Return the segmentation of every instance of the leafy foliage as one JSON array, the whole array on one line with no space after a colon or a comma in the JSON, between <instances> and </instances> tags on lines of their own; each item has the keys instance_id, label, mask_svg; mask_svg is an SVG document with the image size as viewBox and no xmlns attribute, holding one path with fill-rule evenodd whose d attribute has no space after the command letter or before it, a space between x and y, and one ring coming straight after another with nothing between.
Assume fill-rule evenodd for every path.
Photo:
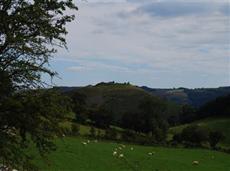
<instances>
[{"instance_id":1,"label":"leafy foliage","mask_svg":"<svg viewBox=\"0 0 230 171\"><path fill-rule=\"evenodd\" d=\"M140 112L134 113L127 113L123 116L122 125L124 128L128 128L129 129L134 130L137 132L147 133L151 133L155 140L158 141L162 141L165 139L168 127L167 121L166 121L164 117L165 111L165 104L160 101L156 100L154 100L151 98L145 98L141 103L139 107L140 108Z\"/></svg>"},{"instance_id":2,"label":"leafy foliage","mask_svg":"<svg viewBox=\"0 0 230 171\"><path fill-rule=\"evenodd\" d=\"M181 133L175 134L173 137L173 141L180 143L182 143L186 145L187 146L201 146L203 142L208 142L209 138L209 130L207 128L198 126L199 125L192 125L184 128Z\"/></svg>"},{"instance_id":3,"label":"leafy foliage","mask_svg":"<svg viewBox=\"0 0 230 171\"><path fill-rule=\"evenodd\" d=\"M65 27L66 23L70 22L74 19L74 15L66 15L65 12L68 9L76 10L77 8L71 0L5 0L0 0L0 138L0 158L4 165L10 168L17 168L23 170L32 170L32 165L30 164L31 158L25 151L30 140L34 143L42 156L46 152L56 148L51 140L62 132L58 124L63 121L65 117L64 113L68 113L69 109L68 100L64 97L54 91L36 90L29 91L32 88L40 88L46 84L41 79L41 75L45 73L53 77L56 73L49 69L49 60L52 54L56 52L55 46L66 47L65 35L68 33Z\"/></svg>"},{"instance_id":4,"label":"leafy foliage","mask_svg":"<svg viewBox=\"0 0 230 171\"><path fill-rule=\"evenodd\" d=\"M61 1L53 0L37 0L33 1L27 0L1 0L0 3L0 71L7 72L10 79L14 84L14 87L20 88L35 87L41 83L41 73L46 73L52 76L56 73L47 68L49 57L56 52L54 46L66 47L65 35L68 33L65 27L66 23L72 21L75 17L72 15L65 15L64 12L67 8L74 9L78 9L72 2L72 0Z\"/></svg>"},{"instance_id":5,"label":"leafy foliage","mask_svg":"<svg viewBox=\"0 0 230 171\"><path fill-rule=\"evenodd\" d=\"M1 134L0 149L1 153L0 158L4 161L6 161L7 165L17 167L28 167L28 163L30 158L24 149L27 148L31 141L35 144L41 155L44 155L45 153L55 149L55 145L52 143L52 139L63 134L60 124L65 120L65 114L70 111L70 106L68 102L68 98L61 95L53 91L43 90L32 90L34 91L29 91L17 93L10 97L6 99L1 103L0 112L0 136Z\"/></svg>"},{"instance_id":6,"label":"leafy foliage","mask_svg":"<svg viewBox=\"0 0 230 171\"><path fill-rule=\"evenodd\" d=\"M106 129L104 128L109 128L109 127L111 124L113 120L111 113L102 106L99 107L94 109L93 108L90 112L89 117L92 122L96 127L102 128Z\"/></svg>"},{"instance_id":7,"label":"leafy foliage","mask_svg":"<svg viewBox=\"0 0 230 171\"><path fill-rule=\"evenodd\" d=\"M219 97L214 100L207 103L200 108L199 113L199 117L202 118L210 116L230 116L230 95L225 96Z\"/></svg>"},{"instance_id":8,"label":"leafy foliage","mask_svg":"<svg viewBox=\"0 0 230 171\"><path fill-rule=\"evenodd\" d=\"M211 131L209 134L209 142L211 147L214 148L215 148L218 143L224 138L223 133L222 133L218 131Z\"/></svg>"}]
</instances>

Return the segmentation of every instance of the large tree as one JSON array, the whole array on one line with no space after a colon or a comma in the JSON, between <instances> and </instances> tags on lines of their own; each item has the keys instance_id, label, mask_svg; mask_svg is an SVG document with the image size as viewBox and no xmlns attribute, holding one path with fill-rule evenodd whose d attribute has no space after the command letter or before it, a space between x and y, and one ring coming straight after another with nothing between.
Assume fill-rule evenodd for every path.
<instances>
[{"instance_id":1,"label":"large tree","mask_svg":"<svg viewBox=\"0 0 230 171\"><path fill-rule=\"evenodd\" d=\"M23 87L34 87L41 83L41 73L47 73L52 76L56 73L47 68L50 56L56 52L55 46L66 47L65 35L68 33L65 27L66 23L71 21L74 19L74 15L65 15L64 11L69 8L72 9L78 9L72 2L72 0L0 0L0 70L7 72L11 80L14 84L14 88Z\"/></svg>"},{"instance_id":2,"label":"large tree","mask_svg":"<svg viewBox=\"0 0 230 171\"><path fill-rule=\"evenodd\" d=\"M49 59L56 51L56 47L66 47L65 35L67 34L66 23L70 22L74 19L74 15L70 15L65 12L68 9L76 10L77 8L71 0L0 0L0 138L0 165L3 164L8 167L22 169L32 170L29 164L31 157L22 150L27 147L29 140L33 141L41 153L46 152L53 148L52 138L61 131L59 124L63 119L69 108L68 105L61 95L54 92L39 90L30 90L40 88L45 85L41 78L42 74L47 74L53 77L56 73L49 68Z\"/></svg>"}]
</instances>

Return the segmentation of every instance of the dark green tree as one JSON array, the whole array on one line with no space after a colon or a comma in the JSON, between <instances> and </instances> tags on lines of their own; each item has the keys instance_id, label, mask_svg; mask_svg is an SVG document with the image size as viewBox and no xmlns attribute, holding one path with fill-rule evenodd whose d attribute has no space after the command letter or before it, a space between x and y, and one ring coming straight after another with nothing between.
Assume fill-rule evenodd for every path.
<instances>
[{"instance_id":1,"label":"dark green tree","mask_svg":"<svg viewBox=\"0 0 230 171\"><path fill-rule=\"evenodd\" d=\"M181 134L181 138L183 142L187 145L192 146L201 146L202 144L202 142L207 142L208 140L209 130L203 127L201 127L197 125L192 125L190 126L189 126L183 129Z\"/></svg>"},{"instance_id":2,"label":"dark green tree","mask_svg":"<svg viewBox=\"0 0 230 171\"><path fill-rule=\"evenodd\" d=\"M72 135L79 135L80 131L80 125L76 123L73 122L71 126L72 130Z\"/></svg>"},{"instance_id":3,"label":"dark green tree","mask_svg":"<svg viewBox=\"0 0 230 171\"><path fill-rule=\"evenodd\" d=\"M55 47L66 47L65 35L67 34L66 23L70 22L74 19L74 15L69 15L64 12L68 9L76 10L77 8L71 0L0 0L0 138L0 163L10 168L15 168L21 170L33 170L29 162L32 158L28 154L24 153L24 148L26 148L29 140L33 141L39 151L42 155L46 152L54 149L53 138L61 133L59 123L63 121L65 113L68 113L69 108L66 99L62 96L54 92L41 90L29 90L41 88L46 85L41 78L42 74L47 74L53 77L57 73L49 69L49 59L56 51Z\"/></svg>"},{"instance_id":4,"label":"dark green tree","mask_svg":"<svg viewBox=\"0 0 230 171\"><path fill-rule=\"evenodd\" d=\"M87 113L86 101L86 97L85 95L78 92L73 92L75 93L71 94L72 104L73 102L73 112L75 113L76 117L76 121L80 123L85 124L88 118Z\"/></svg>"},{"instance_id":5,"label":"dark green tree","mask_svg":"<svg viewBox=\"0 0 230 171\"><path fill-rule=\"evenodd\" d=\"M111 128L107 128L105 131L105 135L104 138L112 140L110 139L115 140L116 140L118 135L116 130Z\"/></svg>"},{"instance_id":6,"label":"dark green tree","mask_svg":"<svg viewBox=\"0 0 230 171\"><path fill-rule=\"evenodd\" d=\"M92 125L90 128L90 136L93 138L97 137L96 136L96 130Z\"/></svg>"},{"instance_id":7,"label":"dark green tree","mask_svg":"<svg viewBox=\"0 0 230 171\"><path fill-rule=\"evenodd\" d=\"M48 152L56 149L55 145L52 141L56 136L60 136L65 132L61 127L62 122L65 121L66 115L70 110L69 99L57 93L52 90L30 90L18 93L16 93L10 97L6 98L1 104L0 111L0 138L1 136L0 145L0 161L4 161L4 164L9 167L17 168L21 170L32 170L31 160L31 156L27 154L25 149L32 143L34 143L42 157Z\"/></svg>"},{"instance_id":8,"label":"dark green tree","mask_svg":"<svg viewBox=\"0 0 230 171\"><path fill-rule=\"evenodd\" d=\"M211 131L209 134L209 142L211 147L213 148L217 147L216 146L224 137L222 133L218 131Z\"/></svg>"},{"instance_id":9,"label":"dark green tree","mask_svg":"<svg viewBox=\"0 0 230 171\"><path fill-rule=\"evenodd\" d=\"M110 111L106 110L104 106L99 106L101 107L96 107L96 108L90 111L89 117L92 122L96 127L101 128L109 128L113 120L113 116L112 116Z\"/></svg>"},{"instance_id":10,"label":"dark green tree","mask_svg":"<svg viewBox=\"0 0 230 171\"><path fill-rule=\"evenodd\" d=\"M160 99L146 98L141 101L139 108L139 111L132 113L125 113L122 117L122 119L121 124L123 128L125 128L133 130L137 132L143 132L141 133L151 134L152 138L159 142L165 140L168 128L168 124L165 118L165 112L166 104L161 101Z\"/></svg>"},{"instance_id":11,"label":"dark green tree","mask_svg":"<svg viewBox=\"0 0 230 171\"><path fill-rule=\"evenodd\" d=\"M196 112L195 108L187 104L186 104L182 106L182 109L180 114L179 115L179 119L181 124L188 123L189 123L195 120L196 118Z\"/></svg>"}]
</instances>

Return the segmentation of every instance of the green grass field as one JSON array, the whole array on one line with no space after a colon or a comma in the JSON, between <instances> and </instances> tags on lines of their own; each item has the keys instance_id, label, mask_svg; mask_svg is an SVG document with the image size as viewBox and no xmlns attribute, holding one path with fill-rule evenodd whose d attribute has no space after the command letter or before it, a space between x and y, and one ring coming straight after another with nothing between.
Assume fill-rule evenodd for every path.
<instances>
[{"instance_id":1,"label":"green grass field","mask_svg":"<svg viewBox=\"0 0 230 171\"><path fill-rule=\"evenodd\" d=\"M92 141L86 145L83 145L82 142L86 142L86 139L76 138L69 138L71 137L55 140L59 149L48 156L49 160L48 162L44 162L37 157L36 162L42 171L129 171L131 167L139 164L138 171L230 171L230 155L224 153L200 149L181 149L157 147L151 147L131 145L125 145L126 147L121 150L116 150L120 153L124 154L124 158L113 157L113 153L114 149L122 146L116 143L108 142L96 142ZM199 165L194 165L191 163L195 160L199 161ZM149 155L150 151L154 155Z\"/></svg>"},{"instance_id":2,"label":"green grass field","mask_svg":"<svg viewBox=\"0 0 230 171\"><path fill-rule=\"evenodd\" d=\"M186 124L178 126L172 128L171 127L169 131L169 135L171 138L173 134L181 132L183 128L184 128L192 124L197 124L197 125L206 127L212 130L216 130L222 132L224 134L225 138L221 143L223 146L230 146L230 118L218 117L211 117L213 118L209 118L197 121L190 124Z\"/></svg>"}]
</instances>

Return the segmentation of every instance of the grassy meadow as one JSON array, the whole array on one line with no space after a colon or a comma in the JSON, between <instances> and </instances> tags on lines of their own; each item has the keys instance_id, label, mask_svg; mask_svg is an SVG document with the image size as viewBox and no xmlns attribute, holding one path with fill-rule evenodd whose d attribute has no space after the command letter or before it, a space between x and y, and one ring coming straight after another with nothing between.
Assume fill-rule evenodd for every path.
<instances>
[{"instance_id":1,"label":"grassy meadow","mask_svg":"<svg viewBox=\"0 0 230 171\"><path fill-rule=\"evenodd\" d=\"M230 170L230 156L229 154L201 149L192 149L172 148L156 147L140 146L127 144L123 145L107 141L96 141L91 140L87 145L82 144L88 140L86 139L71 137L65 137L65 138L55 140L58 147L57 151L50 154L47 161L43 161L39 158L36 159L36 163L42 171L116 171L127 171L131 170L146 171L226 171ZM198 165L193 164L194 160L199 161ZM117 155L113 156L113 151L117 151ZM122 153L125 157L117 157Z\"/></svg>"}]
</instances>

